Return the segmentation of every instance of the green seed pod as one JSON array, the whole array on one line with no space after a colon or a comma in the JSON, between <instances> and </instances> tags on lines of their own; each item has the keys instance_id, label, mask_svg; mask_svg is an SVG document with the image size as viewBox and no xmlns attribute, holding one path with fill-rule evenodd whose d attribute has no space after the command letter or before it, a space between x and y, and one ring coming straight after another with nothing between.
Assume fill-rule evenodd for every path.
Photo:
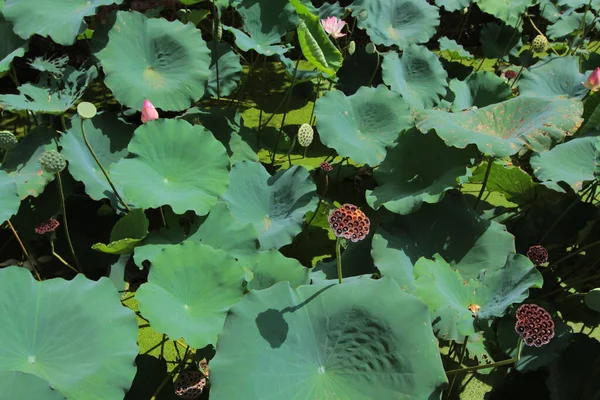
<instances>
[{"instance_id":1,"label":"green seed pod","mask_svg":"<svg viewBox=\"0 0 600 400\"><path fill-rule=\"evenodd\" d=\"M222 34L223 30L222 25L219 20L215 19L213 23L213 35L215 40L217 41L221 41L222 37Z\"/></svg>"},{"instance_id":2,"label":"green seed pod","mask_svg":"<svg viewBox=\"0 0 600 400\"><path fill-rule=\"evenodd\" d=\"M303 147L308 147L312 142L314 136L314 132L312 127L308 124L304 123L299 128L297 135L298 139L298 143Z\"/></svg>"},{"instance_id":3,"label":"green seed pod","mask_svg":"<svg viewBox=\"0 0 600 400\"><path fill-rule=\"evenodd\" d=\"M363 21L367 19L368 17L368 12L365 10L363 10L359 12L358 17L357 15L358 20Z\"/></svg>"},{"instance_id":4,"label":"green seed pod","mask_svg":"<svg viewBox=\"0 0 600 400\"><path fill-rule=\"evenodd\" d=\"M547 48L549 43L547 39L544 35L537 35L533 40L531 44L531 49L534 53L538 53L546 51Z\"/></svg>"},{"instance_id":5,"label":"green seed pod","mask_svg":"<svg viewBox=\"0 0 600 400\"><path fill-rule=\"evenodd\" d=\"M0 149L10 150L14 148L18 143L18 141L14 134L8 131L0 131Z\"/></svg>"},{"instance_id":6,"label":"green seed pod","mask_svg":"<svg viewBox=\"0 0 600 400\"><path fill-rule=\"evenodd\" d=\"M65 158L61 154L54 150L50 150L41 154L38 161L43 171L53 174L57 173L65 169L67 164Z\"/></svg>"},{"instance_id":7,"label":"green seed pod","mask_svg":"<svg viewBox=\"0 0 600 400\"><path fill-rule=\"evenodd\" d=\"M376 52L376 48L374 44L372 43L368 43L365 48L365 51L369 54L374 54Z\"/></svg>"},{"instance_id":8,"label":"green seed pod","mask_svg":"<svg viewBox=\"0 0 600 400\"><path fill-rule=\"evenodd\" d=\"M348 46L348 52L351 56L352 55L354 54L356 49L356 45L354 41L351 41Z\"/></svg>"}]
</instances>

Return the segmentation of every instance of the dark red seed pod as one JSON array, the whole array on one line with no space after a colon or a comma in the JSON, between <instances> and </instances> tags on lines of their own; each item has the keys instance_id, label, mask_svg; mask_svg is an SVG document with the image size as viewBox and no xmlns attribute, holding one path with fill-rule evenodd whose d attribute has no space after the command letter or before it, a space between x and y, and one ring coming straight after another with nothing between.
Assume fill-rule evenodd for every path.
<instances>
[{"instance_id":1,"label":"dark red seed pod","mask_svg":"<svg viewBox=\"0 0 600 400\"><path fill-rule=\"evenodd\" d=\"M48 233L54 232L59 225L60 225L58 221L54 219L51 218L51 219L44 221L36 226L35 231L38 234L42 235Z\"/></svg>"},{"instance_id":2,"label":"dark red seed pod","mask_svg":"<svg viewBox=\"0 0 600 400\"><path fill-rule=\"evenodd\" d=\"M523 304L518 308L516 313L517 319L515 326L515 330L527 345L539 347L548 343L555 336L554 323L550 315L546 310L539 306L532 304Z\"/></svg>"},{"instance_id":3,"label":"dark red seed pod","mask_svg":"<svg viewBox=\"0 0 600 400\"><path fill-rule=\"evenodd\" d=\"M547 262L548 260L548 252L543 246L539 245L535 245L530 247L527 253L527 256L534 265L538 266Z\"/></svg>"}]
</instances>

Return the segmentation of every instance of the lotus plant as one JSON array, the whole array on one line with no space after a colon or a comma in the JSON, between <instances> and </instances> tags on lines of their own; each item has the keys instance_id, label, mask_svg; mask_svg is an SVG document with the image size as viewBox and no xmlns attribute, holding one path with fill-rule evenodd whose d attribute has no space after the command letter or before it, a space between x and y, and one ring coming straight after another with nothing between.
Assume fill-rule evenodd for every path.
<instances>
[{"instance_id":1,"label":"lotus plant","mask_svg":"<svg viewBox=\"0 0 600 400\"><path fill-rule=\"evenodd\" d=\"M597 92L600 88L600 67L597 67L597 68L593 70L591 74L589 76L586 82L582 82L585 87L590 90L594 92Z\"/></svg>"},{"instance_id":2,"label":"lotus plant","mask_svg":"<svg viewBox=\"0 0 600 400\"><path fill-rule=\"evenodd\" d=\"M326 32L332 37L336 39L342 37L346 36L346 34L340 31L345 27L346 22L334 16L320 20L321 24Z\"/></svg>"},{"instance_id":3,"label":"lotus plant","mask_svg":"<svg viewBox=\"0 0 600 400\"><path fill-rule=\"evenodd\" d=\"M157 111L151 102L148 99L144 100L144 101L141 113L141 120L144 124L148 121L154 120L159 118L159 116Z\"/></svg>"}]
</instances>

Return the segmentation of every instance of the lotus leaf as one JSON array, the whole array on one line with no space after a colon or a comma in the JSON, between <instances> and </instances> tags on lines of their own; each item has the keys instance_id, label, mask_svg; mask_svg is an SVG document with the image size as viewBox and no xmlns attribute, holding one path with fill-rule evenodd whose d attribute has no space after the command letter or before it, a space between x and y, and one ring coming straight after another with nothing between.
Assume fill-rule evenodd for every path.
<instances>
[{"instance_id":1,"label":"lotus leaf","mask_svg":"<svg viewBox=\"0 0 600 400\"><path fill-rule=\"evenodd\" d=\"M589 28L595 19L592 13L587 13L575 12L574 9L570 8L560 15L560 18L553 24L547 27L547 33L549 38L554 39L559 39L569 35L579 29L583 24L584 14L586 17L586 28Z\"/></svg>"},{"instance_id":2,"label":"lotus leaf","mask_svg":"<svg viewBox=\"0 0 600 400\"><path fill-rule=\"evenodd\" d=\"M440 52L447 52L451 60L460 59L458 60L467 59L472 59L473 55L465 49L462 45L458 44L455 40L448 39L447 37L442 37L438 40L440 48Z\"/></svg>"},{"instance_id":3,"label":"lotus leaf","mask_svg":"<svg viewBox=\"0 0 600 400\"><path fill-rule=\"evenodd\" d=\"M158 18L148 18L141 13L119 11L116 16L116 21L108 33L106 46L95 54L101 63L106 76L104 81L119 102L129 107L140 110L145 99L151 100L155 107L165 110L184 110L204 95L205 87L210 75L210 52L200 32L191 24L185 25L178 21L169 21ZM106 34L99 30L93 36Z\"/></svg>"},{"instance_id":4,"label":"lotus leaf","mask_svg":"<svg viewBox=\"0 0 600 400\"><path fill-rule=\"evenodd\" d=\"M387 399L400 396L426 399L439 397L446 379L437 348L437 342L432 334L429 315L423 303L413 296L403 293L391 279L375 281L360 279L343 285L329 284L301 286L294 291L287 282L280 282L268 289L251 292L231 309L219 338L216 357L211 361L211 398L218 400L243 398L247 400L263 399L267 392L279 398L341 398L350 400Z\"/></svg>"},{"instance_id":5,"label":"lotus leaf","mask_svg":"<svg viewBox=\"0 0 600 400\"><path fill-rule=\"evenodd\" d=\"M364 163L374 166L382 162L386 155L386 148L393 145L401 131L409 128L412 124L409 107L399 94L390 91L385 86L381 85L376 88L362 87L352 96L346 96L340 91L330 91L316 101L315 114L317 118L317 127L322 142L327 146L334 148L340 155L351 158L358 163Z\"/></svg>"},{"instance_id":6,"label":"lotus leaf","mask_svg":"<svg viewBox=\"0 0 600 400\"><path fill-rule=\"evenodd\" d=\"M222 97L230 95L236 88L240 79L242 68L239 57L227 43L219 42L216 46L214 41L207 43L211 53L210 76L207 85L206 93L216 98L219 93ZM217 76L217 63L218 65L218 79ZM219 84L217 87L217 78Z\"/></svg>"},{"instance_id":7,"label":"lotus leaf","mask_svg":"<svg viewBox=\"0 0 600 400\"><path fill-rule=\"evenodd\" d=\"M281 36L277 33L272 33L268 35L263 34L259 31L255 32L250 32L250 36L242 31L232 27L223 26L223 29L229 31L235 35L235 44L240 50L245 51L253 50L262 55L267 56L278 55L283 54L291 48L285 45L275 45L280 42Z\"/></svg>"},{"instance_id":8,"label":"lotus leaf","mask_svg":"<svg viewBox=\"0 0 600 400\"><path fill-rule=\"evenodd\" d=\"M12 62L14 58L23 56L28 48L28 44L27 41L14 34L11 24L4 19L0 13L0 36L2 39L0 42L0 76L9 71Z\"/></svg>"},{"instance_id":9,"label":"lotus leaf","mask_svg":"<svg viewBox=\"0 0 600 400\"><path fill-rule=\"evenodd\" d=\"M10 219L18 211L20 204L20 200L17 189L17 186L14 180L7 172L0 170L0 192L2 195L0 198L0 224L3 224L5 221Z\"/></svg>"},{"instance_id":10,"label":"lotus leaf","mask_svg":"<svg viewBox=\"0 0 600 400\"><path fill-rule=\"evenodd\" d=\"M110 243L107 245L99 243L92 246L93 249L104 253L120 255L129 254L133 253L135 247L147 236L148 232L149 222L145 215L143 210L139 209L132 210L115 224L111 232L110 239Z\"/></svg>"},{"instance_id":11,"label":"lotus leaf","mask_svg":"<svg viewBox=\"0 0 600 400\"><path fill-rule=\"evenodd\" d=\"M291 287L295 288L301 285L308 285L310 282L308 269L302 266L298 260L291 258L284 257L279 251L271 249L272 250L263 251L257 254L257 262L249 268L253 274L253 278L248 284L248 289L260 290L268 288L279 282L285 281L289 282Z\"/></svg>"},{"instance_id":12,"label":"lotus leaf","mask_svg":"<svg viewBox=\"0 0 600 400\"><path fill-rule=\"evenodd\" d=\"M444 7L445 10L450 12L454 11L461 10L470 5L470 0L435 0L435 4L439 7Z\"/></svg>"},{"instance_id":13,"label":"lotus leaf","mask_svg":"<svg viewBox=\"0 0 600 400\"><path fill-rule=\"evenodd\" d=\"M581 115L583 111L582 103L577 99L549 98L535 98L520 96L519 97L478 109L456 113L434 110L422 110L417 118L417 128L425 133L432 129L450 146L463 148L472 143L476 145L480 151L493 157L503 157L515 154L524 146L539 152L548 150L556 142L562 141L566 135L574 133L582 122Z\"/></svg>"},{"instance_id":14,"label":"lotus leaf","mask_svg":"<svg viewBox=\"0 0 600 400\"><path fill-rule=\"evenodd\" d=\"M545 96L550 97L562 95L581 99L589 92L582 84L585 80L584 75L579 72L579 58L572 56L561 57L554 55L543 59L523 72L519 82L519 90L521 95L535 97L541 97Z\"/></svg>"},{"instance_id":15,"label":"lotus leaf","mask_svg":"<svg viewBox=\"0 0 600 400\"><path fill-rule=\"evenodd\" d=\"M536 195L536 185L533 181L531 176L521 168L507 165L504 161L498 160L493 163L489 173L486 188L487 191L502 193L508 201L514 202L520 204L524 204L535 199ZM476 183L483 183L487 168L487 163L483 163L474 171L470 181Z\"/></svg>"},{"instance_id":16,"label":"lotus leaf","mask_svg":"<svg viewBox=\"0 0 600 400\"><path fill-rule=\"evenodd\" d=\"M522 44L522 40L518 30L510 26L502 26L492 22L490 22L483 27L480 34L480 40L485 57L490 58L498 58L508 62L508 55L517 56L520 48Z\"/></svg>"},{"instance_id":17,"label":"lotus leaf","mask_svg":"<svg viewBox=\"0 0 600 400\"><path fill-rule=\"evenodd\" d=\"M463 82L456 79L451 80L449 86L456 96L452 104L451 110L455 112L471 108L475 106L479 108L498 103L508 99L511 95L511 91L509 87L503 79L490 72L484 71L478 71L470 74Z\"/></svg>"},{"instance_id":18,"label":"lotus leaf","mask_svg":"<svg viewBox=\"0 0 600 400\"><path fill-rule=\"evenodd\" d=\"M3 395L6 399L25 399L48 400L65 400L65 397L59 392L52 389L46 380L35 375L15 371L11 372L0 372L0 387L2 387Z\"/></svg>"},{"instance_id":19,"label":"lotus leaf","mask_svg":"<svg viewBox=\"0 0 600 400\"><path fill-rule=\"evenodd\" d=\"M131 310L122 306L117 292L109 279L103 277L98 281L92 281L79 274L70 281L59 278L46 280L42 282L36 281L26 269L17 267L0 268L0 304L4 305L0 318L0 340L11 345L0 347L0 372L16 371L35 375L46 380L51 386L68 398L87 400L123 400L125 390L129 388L135 374L134 359L138 353L136 317Z\"/></svg>"},{"instance_id":20,"label":"lotus leaf","mask_svg":"<svg viewBox=\"0 0 600 400\"><path fill-rule=\"evenodd\" d=\"M515 27L519 25L521 16L529 7L533 6L536 2L535 0L512 0L508 2L493 0L477 0L476 2L479 8L484 12L493 15L510 26Z\"/></svg>"},{"instance_id":21,"label":"lotus leaf","mask_svg":"<svg viewBox=\"0 0 600 400\"><path fill-rule=\"evenodd\" d=\"M218 334L223 326L228 309L242 298L245 274L243 269L234 258L223 251L197 242L186 242L182 244L165 248L154 258L147 282L138 289L135 296L139 303L139 309L143 316L148 319L155 330L166 334L173 339L184 338L189 345L199 349L211 344L216 344Z\"/></svg>"}]
</instances>

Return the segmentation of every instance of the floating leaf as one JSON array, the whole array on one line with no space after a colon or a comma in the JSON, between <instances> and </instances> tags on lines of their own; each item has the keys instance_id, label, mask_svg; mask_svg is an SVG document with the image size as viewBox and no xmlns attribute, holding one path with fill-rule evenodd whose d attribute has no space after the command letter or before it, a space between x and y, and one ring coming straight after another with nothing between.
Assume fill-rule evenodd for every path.
<instances>
[{"instance_id":1,"label":"floating leaf","mask_svg":"<svg viewBox=\"0 0 600 400\"><path fill-rule=\"evenodd\" d=\"M97 281L92 281L79 274L69 281L59 278L46 280L42 282L36 281L26 269L17 267L0 268L0 304L4 305L0 318L0 340L11 345L0 347L0 371L17 371L35 375L46 380L53 387L67 398L98 400L123 400L125 390L130 386L135 374L134 359L138 353L137 338L137 325L134 313L121 305L120 298L111 281L105 277Z\"/></svg>"},{"instance_id":2,"label":"floating leaf","mask_svg":"<svg viewBox=\"0 0 600 400\"><path fill-rule=\"evenodd\" d=\"M17 189L17 186L14 180L9 174L2 170L0 170L0 193L2 193L2 197L0 197L0 224L4 224L5 221L10 219L18 211L20 204L20 200Z\"/></svg>"},{"instance_id":3,"label":"floating leaf","mask_svg":"<svg viewBox=\"0 0 600 400\"><path fill-rule=\"evenodd\" d=\"M358 19L358 27L365 30L373 43L388 46L396 45L404 50L408 45L428 42L435 33L439 22L439 15L437 7L431 5L425 0L381 0L377 1L367 0L355 0L352 6L352 16L356 18L362 11L367 11L368 17L364 20Z\"/></svg>"},{"instance_id":4,"label":"floating leaf","mask_svg":"<svg viewBox=\"0 0 600 400\"><path fill-rule=\"evenodd\" d=\"M27 41L14 34L12 26L9 22L5 21L0 13L0 36L2 39L0 42L0 76L9 71L13 58L22 57L28 49L28 45Z\"/></svg>"},{"instance_id":5,"label":"floating leaf","mask_svg":"<svg viewBox=\"0 0 600 400\"><path fill-rule=\"evenodd\" d=\"M333 148L343 157L349 157L358 163L364 163L374 166L382 162L386 154L386 147L390 147L395 141L401 131L409 128L412 124L409 108L400 95L389 90L385 86L381 85L376 88L362 87L352 96L346 96L340 91L330 91L316 101L315 114L317 118L317 126L321 140L326 146Z\"/></svg>"},{"instance_id":6,"label":"floating leaf","mask_svg":"<svg viewBox=\"0 0 600 400\"><path fill-rule=\"evenodd\" d=\"M111 170L112 177L123 189L124 197L137 208L157 208L167 204L179 215L190 209L200 215L206 215L216 203L217 199L226 189L229 181L227 168L229 164L225 148L211 133L201 126L193 126L183 120L159 119L144 124L137 129L128 147L129 152L135 157L120 160Z\"/></svg>"},{"instance_id":7,"label":"floating leaf","mask_svg":"<svg viewBox=\"0 0 600 400\"><path fill-rule=\"evenodd\" d=\"M184 338L189 345L199 349L211 344L216 344L217 334L221 331L228 309L242 298L245 274L243 269L233 257L222 251L197 242L187 242L180 245L165 248L154 258L147 282L138 289L135 296L139 303L139 309L143 316L148 319L155 330L166 334L172 339Z\"/></svg>"},{"instance_id":8,"label":"floating leaf","mask_svg":"<svg viewBox=\"0 0 600 400\"><path fill-rule=\"evenodd\" d=\"M218 87L220 96L224 97L230 95L236 88L240 79L242 68L240 62L240 58L227 43L220 42L215 46L215 41L207 43L211 53L210 76L207 84L207 88L206 92L213 97L217 97L217 89ZM218 76L219 86L217 87L217 63L218 65Z\"/></svg>"},{"instance_id":9,"label":"floating leaf","mask_svg":"<svg viewBox=\"0 0 600 400\"><path fill-rule=\"evenodd\" d=\"M507 99L511 96L511 91L509 87L503 79L490 72L484 71L476 71L469 75L463 82L456 79L451 80L449 85L450 89L455 93L455 98L452 104L451 110L455 112L468 109L474 106L480 108L493 104L499 103Z\"/></svg>"},{"instance_id":10,"label":"floating leaf","mask_svg":"<svg viewBox=\"0 0 600 400\"><path fill-rule=\"evenodd\" d=\"M423 135L414 128L400 135L396 145L388 151L386 158L374 174L376 181L381 185L374 189L366 191L366 198L369 205L377 210L381 205L393 212L401 214L409 214L419 209L423 202L430 203L436 203L443 198L444 192L456 186L457 178L466 178L469 172L467 166L472 158L476 157L478 153L474 148L463 150L447 147L437 135L429 134Z\"/></svg>"},{"instance_id":11,"label":"floating leaf","mask_svg":"<svg viewBox=\"0 0 600 400\"><path fill-rule=\"evenodd\" d=\"M108 245L102 243L98 243L92 246L93 249L104 253L120 255L133 253L135 247L147 236L148 232L149 222L145 215L143 210L139 209L132 210L115 224L110 235L110 241Z\"/></svg>"},{"instance_id":12,"label":"floating leaf","mask_svg":"<svg viewBox=\"0 0 600 400\"><path fill-rule=\"evenodd\" d=\"M349 400L362 400L368 398L388 399L400 396L424 399L439 397L446 380L427 310L421 301L410 295L403 293L393 281L386 279L375 281L362 279L340 285L330 284L302 286L293 291L288 283L279 283L268 289L251 292L231 309L219 338L216 357L211 361L211 396L215 399L239 399L255 400L263 398L265 393L276 393L278 398L341 398ZM265 374L277 379L264 379Z\"/></svg>"},{"instance_id":13,"label":"floating leaf","mask_svg":"<svg viewBox=\"0 0 600 400\"><path fill-rule=\"evenodd\" d=\"M523 71L522 75L519 81L519 88L520 94L524 96L541 97L545 96L550 97L562 95L581 99L588 93L588 89L581 83L585 81L585 76L579 72L579 58L574 56L558 57L560 56L552 55L541 60L534 65Z\"/></svg>"},{"instance_id":14,"label":"floating leaf","mask_svg":"<svg viewBox=\"0 0 600 400\"><path fill-rule=\"evenodd\" d=\"M401 57L395 52L389 52L385 54L382 62L383 80L392 90L402 94L402 96L411 107L422 108L431 108L437 103L440 95L446 95L447 73L436 55L423 46L411 45L406 48Z\"/></svg>"},{"instance_id":15,"label":"floating leaf","mask_svg":"<svg viewBox=\"0 0 600 400\"><path fill-rule=\"evenodd\" d=\"M210 52L199 31L191 24L185 25L178 21L168 21L162 18L148 18L141 13L119 11L116 15L116 21L107 34L107 42L105 47L96 53L106 75L104 82L111 90L118 101L122 104L137 110L141 110L144 100L149 98L156 108L178 111L186 109L203 96L209 76ZM94 36L98 35L101 42L104 32L97 31Z\"/></svg>"},{"instance_id":16,"label":"floating leaf","mask_svg":"<svg viewBox=\"0 0 600 400\"><path fill-rule=\"evenodd\" d=\"M516 154L524 145L538 152L546 151L556 142L562 141L566 135L574 133L582 122L581 116L583 109L581 101L573 99L553 98L535 98L521 96L482 108L458 113L451 113L435 110L421 110L418 119L417 128L425 133L432 129L450 146L463 148L472 143L477 145L480 151L493 157L503 157Z\"/></svg>"},{"instance_id":17,"label":"floating leaf","mask_svg":"<svg viewBox=\"0 0 600 400\"><path fill-rule=\"evenodd\" d=\"M270 176L261 164L244 161L235 164L232 168L230 175L231 182L222 199L226 201L234 218L243 223L253 224L257 231L261 250L277 249L291 242L295 235L301 231L301 225L304 220L304 215L310 210L314 210L317 200L316 195L316 187L310 178L307 170L300 166L294 166L289 169L280 171L274 176Z\"/></svg>"}]
</instances>

